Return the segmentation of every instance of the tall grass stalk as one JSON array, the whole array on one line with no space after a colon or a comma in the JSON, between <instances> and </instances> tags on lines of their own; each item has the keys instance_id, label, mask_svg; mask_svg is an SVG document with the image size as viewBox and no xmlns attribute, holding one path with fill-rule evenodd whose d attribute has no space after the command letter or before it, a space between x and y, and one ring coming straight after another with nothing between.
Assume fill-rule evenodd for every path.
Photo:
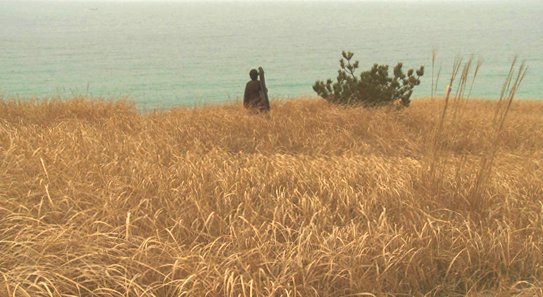
<instances>
[{"instance_id":1,"label":"tall grass stalk","mask_svg":"<svg viewBox=\"0 0 543 297\"><path fill-rule=\"evenodd\" d=\"M440 140L441 140L448 108L449 108L449 100L451 92L447 92L444 99L444 105L442 109L441 115L438 120L437 125L433 132L433 136L430 143L427 147L428 151L428 158L426 167L422 173L422 179L429 183L427 184L437 192L440 187L440 180L442 180L437 171L441 156L440 153L444 151L440 149ZM459 56L454 60L450 83L449 81L449 86L453 86L456 77L460 69L462 60Z\"/></svg>"},{"instance_id":2,"label":"tall grass stalk","mask_svg":"<svg viewBox=\"0 0 543 297\"><path fill-rule=\"evenodd\" d=\"M480 68L482 65L484 61L484 60L480 58L477 63L477 65L474 72L473 76L472 81L469 92L467 96L467 98L468 100L471 96L471 92L472 92L475 81Z\"/></svg>"},{"instance_id":3,"label":"tall grass stalk","mask_svg":"<svg viewBox=\"0 0 543 297\"><path fill-rule=\"evenodd\" d=\"M497 152L499 148L498 141L501 136L505 121L512 104L515 94L527 71L527 67L523 61L520 65L516 76L514 75L515 69L516 58L515 58L507 78L504 84L506 106L498 105L496 109L495 124L496 129L486 153L482 157L479 171L475 179L472 196L474 206L483 203L483 207L487 208L489 201L483 197L482 192L487 188L485 184L489 182L491 175L493 163ZM503 98L500 98L499 103L501 103Z\"/></svg>"},{"instance_id":4,"label":"tall grass stalk","mask_svg":"<svg viewBox=\"0 0 543 297\"><path fill-rule=\"evenodd\" d=\"M435 95L434 84L434 78L435 62L437 55L438 49L436 48L434 48L432 54L432 75L431 80L432 78L431 85L431 99L433 99ZM437 82L436 83L437 85Z\"/></svg>"}]
</instances>

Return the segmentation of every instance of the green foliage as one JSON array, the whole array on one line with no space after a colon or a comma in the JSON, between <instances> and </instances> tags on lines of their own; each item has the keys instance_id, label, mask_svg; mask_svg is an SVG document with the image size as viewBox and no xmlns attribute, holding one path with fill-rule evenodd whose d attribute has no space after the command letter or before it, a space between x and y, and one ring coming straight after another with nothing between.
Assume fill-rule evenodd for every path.
<instances>
[{"instance_id":1,"label":"green foliage","mask_svg":"<svg viewBox=\"0 0 543 297\"><path fill-rule=\"evenodd\" d=\"M359 66L359 61L351 62L354 53L343 51L337 78L337 82L333 83L331 78L325 82L317 80L313 88L316 93L326 100L333 103L350 105L357 104L361 104L365 106L378 106L391 104L399 100L405 107L409 106L412 93L414 87L420 84L420 78L424 73L424 65L414 73L413 69L407 70L407 75L403 73L402 68L403 64L399 62L393 71L394 77L388 77L388 65L382 65L374 64L370 71L362 72L358 78L354 72Z\"/></svg>"}]
</instances>

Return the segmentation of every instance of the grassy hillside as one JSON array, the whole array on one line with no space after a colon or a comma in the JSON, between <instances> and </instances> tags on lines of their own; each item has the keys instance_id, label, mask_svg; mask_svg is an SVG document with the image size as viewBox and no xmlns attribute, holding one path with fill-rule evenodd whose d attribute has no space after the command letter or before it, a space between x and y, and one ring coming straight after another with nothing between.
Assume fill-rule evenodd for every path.
<instances>
[{"instance_id":1,"label":"grassy hillside","mask_svg":"<svg viewBox=\"0 0 543 297\"><path fill-rule=\"evenodd\" d=\"M77 98L66 102L54 101L23 102L4 98L0 102L0 296L422 296L543 295L543 101L514 101L500 129L501 117L507 109L505 102L478 100L452 100L443 118L444 99L416 99L407 110L384 109L341 108L316 99L301 98L273 101L270 117L248 114L239 103L141 113L126 101L110 102Z\"/></svg>"}]
</instances>

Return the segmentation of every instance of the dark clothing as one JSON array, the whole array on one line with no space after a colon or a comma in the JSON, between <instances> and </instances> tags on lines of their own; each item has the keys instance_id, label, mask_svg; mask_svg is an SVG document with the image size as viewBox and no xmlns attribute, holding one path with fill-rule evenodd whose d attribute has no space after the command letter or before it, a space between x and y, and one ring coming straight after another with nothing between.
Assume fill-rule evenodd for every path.
<instances>
[{"instance_id":1,"label":"dark clothing","mask_svg":"<svg viewBox=\"0 0 543 297\"><path fill-rule=\"evenodd\" d=\"M245 108L250 109L255 109L262 110L264 109L262 99L260 95L261 88L260 83L260 81L256 80L250 80L246 85L244 96L243 104Z\"/></svg>"}]
</instances>

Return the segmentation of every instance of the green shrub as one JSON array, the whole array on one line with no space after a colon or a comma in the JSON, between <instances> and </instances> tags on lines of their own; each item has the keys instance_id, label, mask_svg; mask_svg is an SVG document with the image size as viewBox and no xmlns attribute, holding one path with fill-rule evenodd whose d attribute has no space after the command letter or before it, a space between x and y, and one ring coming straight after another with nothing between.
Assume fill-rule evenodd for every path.
<instances>
[{"instance_id":1,"label":"green shrub","mask_svg":"<svg viewBox=\"0 0 543 297\"><path fill-rule=\"evenodd\" d=\"M333 103L351 105L378 106L391 104L399 100L405 106L409 106L412 93L414 87L420 84L420 78L424 73L424 66L421 66L416 72L416 77L413 73L413 69L407 70L407 75L402 72L402 63L398 63L394 70L394 77L388 77L388 65L382 65L374 64L371 70L362 72L358 78L354 73L359 66L359 61L351 62L354 53L343 51L340 61L341 69L338 70L337 82L332 83L332 79L328 79L326 82L317 80L313 88L317 94L326 100Z\"/></svg>"}]
</instances>

